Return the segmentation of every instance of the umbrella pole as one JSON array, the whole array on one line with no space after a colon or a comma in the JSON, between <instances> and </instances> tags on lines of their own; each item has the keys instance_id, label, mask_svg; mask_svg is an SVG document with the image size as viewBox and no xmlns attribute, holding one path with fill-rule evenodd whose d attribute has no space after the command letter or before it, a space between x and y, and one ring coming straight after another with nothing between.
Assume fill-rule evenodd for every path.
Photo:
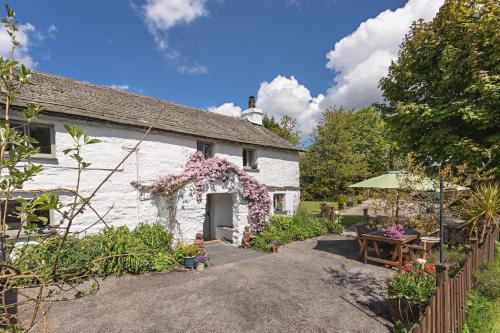
<instances>
[{"instance_id":1,"label":"umbrella pole","mask_svg":"<svg viewBox=\"0 0 500 333\"><path fill-rule=\"evenodd\" d=\"M396 209L395 216L398 217L399 213L399 195L400 197L399 189L397 190L396 203Z\"/></svg>"},{"instance_id":2,"label":"umbrella pole","mask_svg":"<svg viewBox=\"0 0 500 333\"><path fill-rule=\"evenodd\" d=\"M440 180L440 184L439 201L440 199L439 206L439 215L440 235L440 263L443 264L444 260L444 187L443 178L441 175Z\"/></svg>"}]
</instances>

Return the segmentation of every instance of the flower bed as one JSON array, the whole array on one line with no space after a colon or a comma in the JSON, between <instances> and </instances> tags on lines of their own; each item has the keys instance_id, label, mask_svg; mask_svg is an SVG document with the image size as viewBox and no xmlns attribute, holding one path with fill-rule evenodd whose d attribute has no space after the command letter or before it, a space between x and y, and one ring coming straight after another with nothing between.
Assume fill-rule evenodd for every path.
<instances>
[{"instance_id":1,"label":"flower bed","mask_svg":"<svg viewBox=\"0 0 500 333\"><path fill-rule=\"evenodd\" d=\"M405 263L400 263L399 270L396 274L387 280L388 292L390 302L389 306L390 314L393 320L405 322L412 322L417 320L421 309L428 303L436 287L435 267L431 264L425 264L425 259L421 262L414 262L408 261Z\"/></svg>"}]
</instances>

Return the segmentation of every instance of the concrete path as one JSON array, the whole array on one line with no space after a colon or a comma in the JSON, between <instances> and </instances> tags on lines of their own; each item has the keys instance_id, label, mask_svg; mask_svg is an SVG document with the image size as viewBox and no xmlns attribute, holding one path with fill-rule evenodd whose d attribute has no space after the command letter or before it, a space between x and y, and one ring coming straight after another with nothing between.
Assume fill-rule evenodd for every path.
<instances>
[{"instance_id":1,"label":"concrete path","mask_svg":"<svg viewBox=\"0 0 500 333\"><path fill-rule=\"evenodd\" d=\"M215 243L206 245L205 249L209 261L208 263L210 267L223 265L231 263L235 263L250 259L256 258L267 254L264 252L251 249L244 249L236 247L232 245L221 242L215 242Z\"/></svg>"},{"instance_id":2,"label":"concrete path","mask_svg":"<svg viewBox=\"0 0 500 333\"><path fill-rule=\"evenodd\" d=\"M383 280L393 272L377 266L363 264L356 259L357 247L355 240L340 236L329 236L324 238L294 243L281 249L279 253L260 256L222 265L214 265L203 272L171 272L107 279L101 282L99 294L79 299L54 303L49 316L50 332L364 332L391 332L391 325L386 319L385 284Z\"/></svg>"}]
</instances>

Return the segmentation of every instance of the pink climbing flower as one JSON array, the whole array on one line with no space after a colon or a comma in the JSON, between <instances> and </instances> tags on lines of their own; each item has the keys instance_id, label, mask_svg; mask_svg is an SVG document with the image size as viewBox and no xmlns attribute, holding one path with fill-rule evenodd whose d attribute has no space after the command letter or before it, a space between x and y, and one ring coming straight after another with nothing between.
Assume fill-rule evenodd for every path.
<instances>
[{"instance_id":1,"label":"pink climbing flower","mask_svg":"<svg viewBox=\"0 0 500 333\"><path fill-rule=\"evenodd\" d=\"M195 188L196 198L199 203L202 199L202 195L210 184L218 180L227 181L233 177L237 177L241 187L239 191L241 196L248 201L249 212L249 216L253 222L252 226L255 231L261 231L265 226L271 207L271 201L266 187L234 164L224 159L216 157L205 159L202 153L198 152L192 154L189 158L181 174L171 175L157 179L153 184L151 190L152 193L164 195L170 195L176 192L189 183L193 183Z\"/></svg>"}]
</instances>

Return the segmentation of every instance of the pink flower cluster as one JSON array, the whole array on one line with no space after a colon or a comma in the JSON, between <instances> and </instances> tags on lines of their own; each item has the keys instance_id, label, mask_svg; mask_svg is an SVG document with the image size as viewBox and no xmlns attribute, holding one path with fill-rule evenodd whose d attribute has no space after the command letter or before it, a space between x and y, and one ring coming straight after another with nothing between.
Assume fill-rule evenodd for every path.
<instances>
[{"instance_id":1,"label":"pink flower cluster","mask_svg":"<svg viewBox=\"0 0 500 333\"><path fill-rule=\"evenodd\" d=\"M396 225L392 225L386 228L382 228L381 230L383 233L385 237L394 238L401 238L404 234L404 228L403 226L399 224L394 224Z\"/></svg>"},{"instance_id":2,"label":"pink flower cluster","mask_svg":"<svg viewBox=\"0 0 500 333\"><path fill-rule=\"evenodd\" d=\"M195 186L197 200L200 202L203 194L209 184L219 180L226 181L233 175L237 176L242 187L240 194L244 199L248 201L249 209L249 215L253 223L253 230L260 231L264 228L271 206L271 201L268 193L267 188L234 164L224 159L216 157L205 159L202 153L197 152L191 155L186 164L182 173L178 175L172 175L160 178L153 183L151 190L152 193L170 195L174 193L192 181Z\"/></svg>"}]
</instances>

